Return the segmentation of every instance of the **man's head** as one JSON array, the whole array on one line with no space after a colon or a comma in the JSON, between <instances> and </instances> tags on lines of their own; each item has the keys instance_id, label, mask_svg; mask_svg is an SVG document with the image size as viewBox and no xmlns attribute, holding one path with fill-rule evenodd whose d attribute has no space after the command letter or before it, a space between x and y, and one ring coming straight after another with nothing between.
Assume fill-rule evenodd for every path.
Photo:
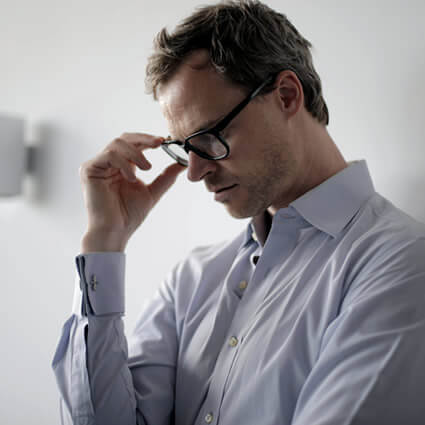
<instances>
[{"instance_id":1,"label":"man's head","mask_svg":"<svg viewBox=\"0 0 425 425\"><path fill-rule=\"evenodd\" d=\"M234 186L215 197L226 205L230 213L236 217L250 217L260 214L267 208L285 206L302 192L301 170L311 158L307 158L305 143L301 143L302 129L313 126L324 127L329 121L327 106L322 96L320 79L313 67L309 43L284 16L257 1L228 1L199 9L180 24L171 35L164 28L155 39L155 50L148 63L146 79L147 90L159 100L173 139L183 140L198 130L211 127L227 114L263 81L271 80L261 91L226 127L220 134L230 147L230 155L222 160L212 161L189 152L188 178L193 181L203 180L210 191L215 191Z\"/></svg>"},{"instance_id":2,"label":"man's head","mask_svg":"<svg viewBox=\"0 0 425 425\"><path fill-rule=\"evenodd\" d=\"M146 82L147 90L157 97L157 87L167 81L192 51L205 48L209 54L209 61L215 70L233 83L249 90L253 89L257 84L272 75L276 75L283 70L292 70L301 82L303 89L306 109L323 124L327 125L329 121L328 110L322 95L321 81L314 68L310 50L311 44L297 30L283 14L277 12L258 1L224 1L218 4L202 7L178 25L171 35L165 28L160 31L155 39L154 52L150 58L147 68ZM273 82L264 89L263 93L269 92L273 87Z\"/></svg>"}]
</instances>

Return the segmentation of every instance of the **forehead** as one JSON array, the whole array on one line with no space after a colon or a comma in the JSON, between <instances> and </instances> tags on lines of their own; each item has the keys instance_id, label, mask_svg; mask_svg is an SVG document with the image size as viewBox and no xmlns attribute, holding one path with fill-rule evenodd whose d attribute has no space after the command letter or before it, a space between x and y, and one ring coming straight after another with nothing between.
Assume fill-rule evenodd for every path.
<instances>
[{"instance_id":1,"label":"forehead","mask_svg":"<svg viewBox=\"0 0 425 425\"><path fill-rule=\"evenodd\" d=\"M181 65L170 79L158 89L157 95L162 112L167 122L170 133L173 137L182 138L205 126L205 124L216 121L228 113L244 96L243 89L231 83L215 71L212 66L207 64L208 58L201 54L197 54L192 56Z\"/></svg>"}]
</instances>

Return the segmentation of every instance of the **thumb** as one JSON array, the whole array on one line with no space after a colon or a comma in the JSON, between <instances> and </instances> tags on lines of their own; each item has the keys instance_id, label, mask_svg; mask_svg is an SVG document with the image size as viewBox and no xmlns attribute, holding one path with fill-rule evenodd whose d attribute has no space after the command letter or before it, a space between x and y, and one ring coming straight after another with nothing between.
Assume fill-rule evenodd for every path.
<instances>
[{"instance_id":1,"label":"thumb","mask_svg":"<svg viewBox=\"0 0 425 425\"><path fill-rule=\"evenodd\" d=\"M155 204L157 203L162 196L175 182L179 173L180 173L187 168L177 163L174 163L166 168L148 187Z\"/></svg>"}]
</instances>

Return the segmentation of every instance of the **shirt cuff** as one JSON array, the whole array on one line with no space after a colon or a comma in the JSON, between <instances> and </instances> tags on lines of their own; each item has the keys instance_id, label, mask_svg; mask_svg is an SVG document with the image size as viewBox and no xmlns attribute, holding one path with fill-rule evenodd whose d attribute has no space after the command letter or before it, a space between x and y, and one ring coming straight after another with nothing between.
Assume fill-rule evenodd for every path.
<instances>
[{"instance_id":1,"label":"shirt cuff","mask_svg":"<svg viewBox=\"0 0 425 425\"><path fill-rule=\"evenodd\" d=\"M76 286L74 294L73 309L73 313L84 316L91 315L124 314L125 310L125 254L121 252L103 252L99 253L90 253L78 255L76 261L78 275L76 281Z\"/></svg>"}]
</instances>

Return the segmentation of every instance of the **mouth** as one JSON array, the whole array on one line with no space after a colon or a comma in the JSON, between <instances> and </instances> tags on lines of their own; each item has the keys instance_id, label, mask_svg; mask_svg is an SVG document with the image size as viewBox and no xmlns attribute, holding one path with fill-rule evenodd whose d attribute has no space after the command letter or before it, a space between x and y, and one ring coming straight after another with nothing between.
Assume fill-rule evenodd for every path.
<instances>
[{"instance_id":1,"label":"mouth","mask_svg":"<svg viewBox=\"0 0 425 425\"><path fill-rule=\"evenodd\" d=\"M219 189L220 190L215 191L216 195L217 193L221 193L223 192L231 189L237 185L235 184L233 185Z\"/></svg>"},{"instance_id":2,"label":"mouth","mask_svg":"<svg viewBox=\"0 0 425 425\"><path fill-rule=\"evenodd\" d=\"M230 191L231 192L239 185L235 184L230 186L222 188L216 191L215 190L215 194L214 199L217 201L222 202L226 200L230 195Z\"/></svg>"}]
</instances>

